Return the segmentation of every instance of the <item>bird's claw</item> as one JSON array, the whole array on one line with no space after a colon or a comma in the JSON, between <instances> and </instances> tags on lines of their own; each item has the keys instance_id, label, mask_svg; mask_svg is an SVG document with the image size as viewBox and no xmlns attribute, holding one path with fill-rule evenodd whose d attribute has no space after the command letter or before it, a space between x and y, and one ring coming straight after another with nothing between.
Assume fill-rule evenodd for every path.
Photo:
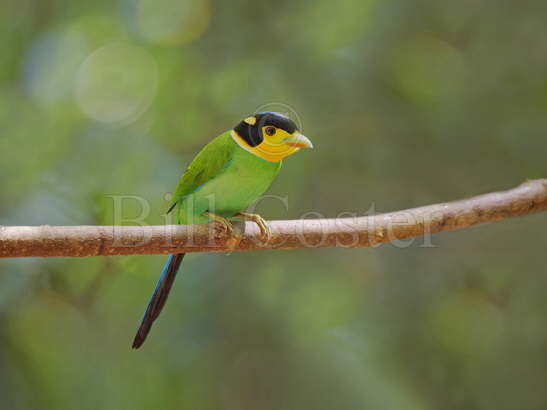
<instances>
[{"instance_id":1,"label":"bird's claw","mask_svg":"<svg viewBox=\"0 0 547 410\"><path fill-rule=\"evenodd\" d=\"M267 223L260 215L256 214L247 213L239 212L236 216L240 217L246 220L252 221L252 222L256 223L260 230L261 234L261 238L265 244L271 240L272 236L270 228Z\"/></svg>"},{"instance_id":2,"label":"bird's claw","mask_svg":"<svg viewBox=\"0 0 547 410\"><path fill-rule=\"evenodd\" d=\"M225 219L224 220L220 220L214 221L217 223L222 226L224 230L228 236L233 236L234 232L234 230L233 226L231 222Z\"/></svg>"},{"instance_id":3,"label":"bird's claw","mask_svg":"<svg viewBox=\"0 0 547 410\"><path fill-rule=\"evenodd\" d=\"M213 222L222 227L222 228L228 236L233 236L234 234L234 228L232 223L227 219L223 217L207 212L206 212L201 215L211 218Z\"/></svg>"}]
</instances>

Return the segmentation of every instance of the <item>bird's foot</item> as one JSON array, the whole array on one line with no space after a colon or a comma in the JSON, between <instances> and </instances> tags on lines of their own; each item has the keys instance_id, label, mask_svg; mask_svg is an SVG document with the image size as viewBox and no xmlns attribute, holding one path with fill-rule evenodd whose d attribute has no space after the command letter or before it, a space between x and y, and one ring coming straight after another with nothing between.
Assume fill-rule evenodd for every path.
<instances>
[{"instance_id":1,"label":"bird's foot","mask_svg":"<svg viewBox=\"0 0 547 410\"><path fill-rule=\"evenodd\" d=\"M272 236L271 231L267 223L260 215L256 214L240 212L235 215L235 216L254 222L258 225L261 233L261 238L265 244L266 243L269 242Z\"/></svg>"},{"instance_id":2,"label":"bird's foot","mask_svg":"<svg viewBox=\"0 0 547 410\"><path fill-rule=\"evenodd\" d=\"M209 212L205 212L201 215L209 218L214 222L221 226L229 237L234 235L234 229L232 223L227 219L218 215Z\"/></svg>"}]
</instances>

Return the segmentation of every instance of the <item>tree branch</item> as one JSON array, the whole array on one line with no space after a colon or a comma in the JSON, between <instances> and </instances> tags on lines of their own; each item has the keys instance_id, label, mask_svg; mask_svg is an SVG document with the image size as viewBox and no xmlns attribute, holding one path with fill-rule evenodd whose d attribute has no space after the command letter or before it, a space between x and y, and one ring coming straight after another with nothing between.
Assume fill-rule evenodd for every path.
<instances>
[{"instance_id":1,"label":"tree branch","mask_svg":"<svg viewBox=\"0 0 547 410\"><path fill-rule=\"evenodd\" d=\"M214 224L204 225L127 226L44 226L30 227L26 226L0 227L0 257L51 257L55 256L72 257L193 252L271 249L293 249L315 247L367 247L382 243L463 228L483 223L498 221L513 217L547 210L547 178L527 182L511 190L478 196L463 200L421 207L378 215L349 218L277 221L268 222L272 232L272 239L265 245L259 240L260 232L254 223L240 221L234 225L242 234L242 238L228 237Z\"/></svg>"}]
</instances>

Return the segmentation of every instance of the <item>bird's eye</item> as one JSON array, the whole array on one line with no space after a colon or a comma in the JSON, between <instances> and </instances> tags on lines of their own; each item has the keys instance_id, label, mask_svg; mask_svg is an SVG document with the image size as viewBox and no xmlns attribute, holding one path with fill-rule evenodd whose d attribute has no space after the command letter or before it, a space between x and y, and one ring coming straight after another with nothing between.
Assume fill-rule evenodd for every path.
<instances>
[{"instance_id":1,"label":"bird's eye","mask_svg":"<svg viewBox=\"0 0 547 410\"><path fill-rule=\"evenodd\" d=\"M265 128L265 131L268 136L273 136L276 132L276 128L272 126L269 126Z\"/></svg>"}]
</instances>

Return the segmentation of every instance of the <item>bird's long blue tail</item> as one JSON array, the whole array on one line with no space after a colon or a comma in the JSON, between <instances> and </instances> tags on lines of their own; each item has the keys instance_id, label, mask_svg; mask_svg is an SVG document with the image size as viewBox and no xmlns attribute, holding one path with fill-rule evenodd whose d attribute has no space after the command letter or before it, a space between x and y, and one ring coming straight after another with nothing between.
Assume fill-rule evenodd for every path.
<instances>
[{"instance_id":1,"label":"bird's long blue tail","mask_svg":"<svg viewBox=\"0 0 547 410\"><path fill-rule=\"evenodd\" d=\"M146 310L140 326L135 336L132 347L136 349L140 347L144 343L153 323L159 315L164 306L175 278L185 254L182 253L170 255L164 267L161 275L157 283L154 291Z\"/></svg>"}]
</instances>

